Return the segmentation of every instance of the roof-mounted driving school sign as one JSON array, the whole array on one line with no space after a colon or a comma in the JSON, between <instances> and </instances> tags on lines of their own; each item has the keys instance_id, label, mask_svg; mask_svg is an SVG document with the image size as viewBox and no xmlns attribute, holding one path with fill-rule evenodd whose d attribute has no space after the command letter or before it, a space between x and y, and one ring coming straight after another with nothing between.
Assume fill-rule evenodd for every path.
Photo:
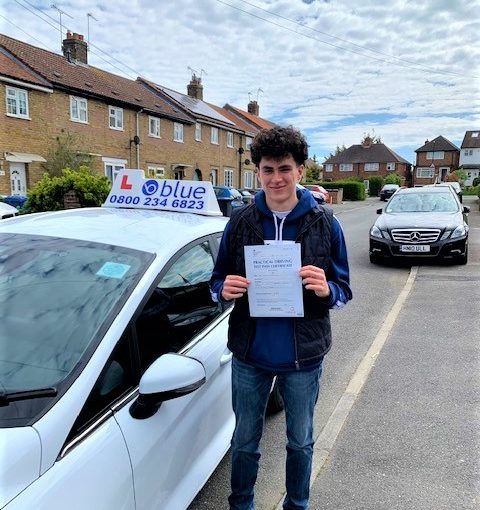
<instances>
[{"instance_id":1,"label":"roof-mounted driving school sign","mask_svg":"<svg viewBox=\"0 0 480 510\"><path fill-rule=\"evenodd\" d=\"M196 213L197 214L222 216L211 182L207 181L194 181L145 178L144 171L139 169L123 169L117 176L112 184L112 188L103 206L107 207L151 209Z\"/></svg>"}]
</instances>

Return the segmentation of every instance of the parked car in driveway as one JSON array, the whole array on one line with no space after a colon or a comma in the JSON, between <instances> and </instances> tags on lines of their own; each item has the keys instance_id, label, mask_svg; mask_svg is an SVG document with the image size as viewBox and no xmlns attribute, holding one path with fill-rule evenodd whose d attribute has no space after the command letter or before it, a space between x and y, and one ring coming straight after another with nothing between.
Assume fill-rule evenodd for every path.
<instances>
[{"instance_id":1,"label":"parked car in driveway","mask_svg":"<svg viewBox=\"0 0 480 510\"><path fill-rule=\"evenodd\" d=\"M380 193L380 199L381 201L385 201L389 199L400 187L399 185L395 184L386 184L381 188Z\"/></svg>"},{"instance_id":2,"label":"parked car in driveway","mask_svg":"<svg viewBox=\"0 0 480 510\"><path fill-rule=\"evenodd\" d=\"M467 213L471 210L461 205L450 187L433 187L425 186L420 188L404 188L397 190L389 201L384 210L378 208L377 212L380 216L370 230L370 244L369 253L371 262L375 263L388 259L403 259L413 257L428 259L449 259L461 264L466 264L468 259L468 232Z\"/></svg>"},{"instance_id":3,"label":"parked car in driveway","mask_svg":"<svg viewBox=\"0 0 480 510\"><path fill-rule=\"evenodd\" d=\"M230 216L233 209L239 208L245 205L242 194L235 188L223 185L219 185L213 187L221 211L224 216Z\"/></svg>"},{"instance_id":4,"label":"parked car in driveway","mask_svg":"<svg viewBox=\"0 0 480 510\"><path fill-rule=\"evenodd\" d=\"M18 215L19 214L17 208L6 203L0 201L0 219L5 219L13 217Z\"/></svg>"},{"instance_id":5,"label":"parked car in driveway","mask_svg":"<svg viewBox=\"0 0 480 510\"><path fill-rule=\"evenodd\" d=\"M319 185L315 185L305 184L304 187L310 191L311 191L315 199L320 203L330 203L330 196L328 191L323 187Z\"/></svg>"},{"instance_id":6,"label":"parked car in driveway","mask_svg":"<svg viewBox=\"0 0 480 510\"><path fill-rule=\"evenodd\" d=\"M220 238L228 220L221 215L210 183L132 178L133 172L122 171L114 182L104 207L32 214L0 222L0 298L1 302L0 369L0 507L7 510L63 510L67 508L114 510L185 510L228 450L235 419L231 406L231 353L227 348L228 319L232 307L211 301L209 283Z\"/></svg>"}]
</instances>

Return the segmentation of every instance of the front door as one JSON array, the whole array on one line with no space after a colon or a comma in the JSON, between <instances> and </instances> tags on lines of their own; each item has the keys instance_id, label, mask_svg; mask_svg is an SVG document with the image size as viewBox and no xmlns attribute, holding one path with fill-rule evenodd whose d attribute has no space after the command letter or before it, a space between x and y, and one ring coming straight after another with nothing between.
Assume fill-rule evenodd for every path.
<instances>
[{"instance_id":1,"label":"front door","mask_svg":"<svg viewBox=\"0 0 480 510\"><path fill-rule=\"evenodd\" d=\"M26 176L25 163L10 163L11 189L11 195L26 195Z\"/></svg>"}]
</instances>

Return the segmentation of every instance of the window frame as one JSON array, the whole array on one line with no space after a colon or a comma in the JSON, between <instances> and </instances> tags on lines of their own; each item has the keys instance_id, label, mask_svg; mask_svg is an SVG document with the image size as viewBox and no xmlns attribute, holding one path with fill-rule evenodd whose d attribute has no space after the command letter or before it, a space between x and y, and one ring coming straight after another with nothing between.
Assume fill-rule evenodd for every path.
<instances>
[{"instance_id":1,"label":"window frame","mask_svg":"<svg viewBox=\"0 0 480 510\"><path fill-rule=\"evenodd\" d=\"M113 183L116 177L121 170L126 168L127 160L122 159L108 158L101 158L104 166L104 175ZM106 170L108 166L112 167L110 172Z\"/></svg>"},{"instance_id":2,"label":"window frame","mask_svg":"<svg viewBox=\"0 0 480 510\"><path fill-rule=\"evenodd\" d=\"M211 126L211 138L210 140L211 144L218 145L219 145L219 138L220 140L219 132L219 128L217 127Z\"/></svg>"},{"instance_id":3,"label":"window frame","mask_svg":"<svg viewBox=\"0 0 480 510\"><path fill-rule=\"evenodd\" d=\"M378 172L379 170L379 163L364 163L364 171L368 172L372 172L374 171Z\"/></svg>"},{"instance_id":4,"label":"window frame","mask_svg":"<svg viewBox=\"0 0 480 510\"><path fill-rule=\"evenodd\" d=\"M421 178L430 179L434 177L435 173L435 169L430 167L417 167L416 170L416 176L417 178ZM421 175L424 173L428 173L428 175Z\"/></svg>"},{"instance_id":5,"label":"window frame","mask_svg":"<svg viewBox=\"0 0 480 510\"><path fill-rule=\"evenodd\" d=\"M88 100L79 96L70 95L70 120L77 123L88 124ZM78 118L74 117L73 112L73 108L75 101L77 104L77 109L79 116ZM81 111L85 111L85 120L81 120ZM84 108L79 107L84 102Z\"/></svg>"},{"instance_id":6,"label":"window frame","mask_svg":"<svg viewBox=\"0 0 480 510\"><path fill-rule=\"evenodd\" d=\"M428 160L433 160L431 161L438 160L443 160L445 157L445 151L427 151L426 158Z\"/></svg>"},{"instance_id":7,"label":"window frame","mask_svg":"<svg viewBox=\"0 0 480 510\"><path fill-rule=\"evenodd\" d=\"M148 136L155 138L161 138L161 119L158 117L153 116L149 116L148 119L149 127L149 131ZM152 131L152 120L155 124L155 127L158 128L158 134L157 131Z\"/></svg>"},{"instance_id":8,"label":"window frame","mask_svg":"<svg viewBox=\"0 0 480 510\"><path fill-rule=\"evenodd\" d=\"M227 131L227 147L230 148L234 148L234 133L230 131Z\"/></svg>"},{"instance_id":9,"label":"window frame","mask_svg":"<svg viewBox=\"0 0 480 510\"><path fill-rule=\"evenodd\" d=\"M253 142L253 137L247 136L245 138L245 146L246 150L250 150L250 148Z\"/></svg>"},{"instance_id":10,"label":"window frame","mask_svg":"<svg viewBox=\"0 0 480 510\"><path fill-rule=\"evenodd\" d=\"M394 162L388 162L390 163L386 163L386 170L389 171L395 171L396 165L396 163Z\"/></svg>"},{"instance_id":11,"label":"window frame","mask_svg":"<svg viewBox=\"0 0 480 510\"><path fill-rule=\"evenodd\" d=\"M114 130L123 131L124 129L124 121L123 108L110 105L108 106L109 116L109 128ZM114 121L114 125L112 127L112 120Z\"/></svg>"},{"instance_id":12,"label":"window frame","mask_svg":"<svg viewBox=\"0 0 480 510\"><path fill-rule=\"evenodd\" d=\"M353 163L340 163L339 166L339 171L342 172L349 172L353 171ZM349 168L344 168L347 167Z\"/></svg>"},{"instance_id":13,"label":"window frame","mask_svg":"<svg viewBox=\"0 0 480 510\"><path fill-rule=\"evenodd\" d=\"M30 120L29 111L29 103L28 90L23 89L16 87L12 87L6 84L5 89L6 113L7 116L24 119ZM26 112L25 114L20 113L20 106L21 98L19 97L20 93L24 95L25 108ZM14 101L16 113L9 111L10 104L9 103L9 99ZM14 91L14 97L9 97L9 92Z\"/></svg>"},{"instance_id":14,"label":"window frame","mask_svg":"<svg viewBox=\"0 0 480 510\"><path fill-rule=\"evenodd\" d=\"M165 177L165 166L163 165L148 164L147 167L147 176L153 178L160 179L164 179Z\"/></svg>"},{"instance_id":15,"label":"window frame","mask_svg":"<svg viewBox=\"0 0 480 510\"><path fill-rule=\"evenodd\" d=\"M195 125L195 141L200 142L202 141L202 124L198 122L196 122Z\"/></svg>"},{"instance_id":16,"label":"window frame","mask_svg":"<svg viewBox=\"0 0 480 510\"><path fill-rule=\"evenodd\" d=\"M173 141L179 143L184 143L184 126L182 123L174 122L174 126Z\"/></svg>"},{"instance_id":17,"label":"window frame","mask_svg":"<svg viewBox=\"0 0 480 510\"><path fill-rule=\"evenodd\" d=\"M234 173L234 169L232 168L224 168L224 185L226 186L233 187ZM227 178L228 175L228 180Z\"/></svg>"},{"instance_id":18,"label":"window frame","mask_svg":"<svg viewBox=\"0 0 480 510\"><path fill-rule=\"evenodd\" d=\"M244 172L244 178L243 180L244 184L244 188L250 189L254 189L253 182L254 184L254 172L250 170L248 170ZM248 181L250 181L250 185L249 186Z\"/></svg>"},{"instance_id":19,"label":"window frame","mask_svg":"<svg viewBox=\"0 0 480 510\"><path fill-rule=\"evenodd\" d=\"M333 164L326 164L325 167L325 172L333 172L334 166Z\"/></svg>"}]
</instances>

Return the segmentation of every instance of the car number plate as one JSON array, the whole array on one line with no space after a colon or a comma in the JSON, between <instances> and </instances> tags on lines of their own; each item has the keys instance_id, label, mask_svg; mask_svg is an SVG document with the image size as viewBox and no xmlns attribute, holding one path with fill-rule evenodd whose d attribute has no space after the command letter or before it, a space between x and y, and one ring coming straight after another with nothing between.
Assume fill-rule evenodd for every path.
<instances>
[{"instance_id":1,"label":"car number plate","mask_svg":"<svg viewBox=\"0 0 480 510\"><path fill-rule=\"evenodd\" d=\"M405 252L430 252L430 246L428 245L401 245L400 247L400 251Z\"/></svg>"}]
</instances>

